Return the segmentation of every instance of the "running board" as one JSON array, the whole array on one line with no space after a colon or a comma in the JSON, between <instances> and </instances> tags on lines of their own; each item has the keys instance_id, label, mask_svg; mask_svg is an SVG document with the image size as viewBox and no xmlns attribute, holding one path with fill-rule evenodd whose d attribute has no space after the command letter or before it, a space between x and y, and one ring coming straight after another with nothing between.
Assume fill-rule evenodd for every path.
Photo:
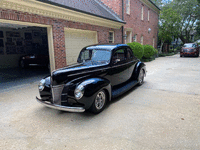
<instances>
[{"instance_id":1,"label":"running board","mask_svg":"<svg viewBox=\"0 0 200 150\"><path fill-rule=\"evenodd\" d=\"M126 92L139 83L138 82L137 80L133 80L131 81L130 81L123 85L119 88L115 89L112 90L112 98L114 98Z\"/></svg>"}]
</instances>

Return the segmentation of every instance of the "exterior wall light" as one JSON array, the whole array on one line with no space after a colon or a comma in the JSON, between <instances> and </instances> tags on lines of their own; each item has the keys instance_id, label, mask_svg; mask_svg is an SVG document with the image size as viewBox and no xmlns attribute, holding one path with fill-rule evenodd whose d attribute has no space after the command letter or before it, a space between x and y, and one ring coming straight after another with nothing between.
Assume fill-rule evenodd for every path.
<instances>
[{"instance_id":1,"label":"exterior wall light","mask_svg":"<svg viewBox=\"0 0 200 150\"><path fill-rule=\"evenodd\" d=\"M151 28L149 28L148 31L149 34L151 32Z\"/></svg>"},{"instance_id":2,"label":"exterior wall light","mask_svg":"<svg viewBox=\"0 0 200 150\"><path fill-rule=\"evenodd\" d=\"M125 41L127 37L127 34L126 34L123 36L124 38Z\"/></svg>"}]
</instances>

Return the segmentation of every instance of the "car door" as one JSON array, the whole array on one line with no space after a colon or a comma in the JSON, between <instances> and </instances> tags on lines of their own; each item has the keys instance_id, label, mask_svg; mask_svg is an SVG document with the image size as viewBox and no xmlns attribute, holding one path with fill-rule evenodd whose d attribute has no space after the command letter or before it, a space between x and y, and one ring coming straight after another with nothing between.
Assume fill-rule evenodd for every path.
<instances>
[{"instance_id":1,"label":"car door","mask_svg":"<svg viewBox=\"0 0 200 150\"><path fill-rule=\"evenodd\" d=\"M114 51L112 56L111 63L110 75L111 85L114 86L118 85L125 82L129 79L129 65L127 65L126 54L126 47L121 47L123 48L120 48Z\"/></svg>"},{"instance_id":2,"label":"car door","mask_svg":"<svg viewBox=\"0 0 200 150\"><path fill-rule=\"evenodd\" d=\"M130 79L134 70L135 66L138 61L138 60L134 55L132 51L129 47L127 47L126 52L126 60L127 66L129 69L129 73L127 74L127 78Z\"/></svg>"}]
</instances>

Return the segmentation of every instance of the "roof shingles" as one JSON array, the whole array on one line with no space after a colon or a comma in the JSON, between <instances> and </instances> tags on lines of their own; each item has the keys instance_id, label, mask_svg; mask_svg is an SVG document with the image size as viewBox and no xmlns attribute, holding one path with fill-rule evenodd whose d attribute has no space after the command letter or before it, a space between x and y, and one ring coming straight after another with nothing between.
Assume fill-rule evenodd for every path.
<instances>
[{"instance_id":1,"label":"roof shingles","mask_svg":"<svg viewBox=\"0 0 200 150\"><path fill-rule=\"evenodd\" d=\"M105 7L102 3L97 0L37 0L39 1L48 3L62 7L64 7L70 9L87 13L93 15L108 19L113 20L119 22L123 22L124 24L124 21L119 18L112 10L107 7Z\"/></svg>"}]
</instances>

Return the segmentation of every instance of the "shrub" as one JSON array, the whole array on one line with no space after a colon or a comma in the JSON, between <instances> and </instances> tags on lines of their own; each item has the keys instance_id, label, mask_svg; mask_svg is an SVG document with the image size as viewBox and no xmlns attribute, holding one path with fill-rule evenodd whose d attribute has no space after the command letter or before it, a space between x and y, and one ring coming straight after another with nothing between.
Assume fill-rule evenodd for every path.
<instances>
[{"instance_id":1,"label":"shrub","mask_svg":"<svg viewBox=\"0 0 200 150\"><path fill-rule=\"evenodd\" d=\"M157 55L158 54L158 50L156 49L154 49L154 54Z\"/></svg>"},{"instance_id":2,"label":"shrub","mask_svg":"<svg viewBox=\"0 0 200 150\"><path fill-rule=\"evenodd\" d=\"M142 46L144 47L144 56L145 58L149 58L155 54L155 52L153 46L147 44L147 45Z\"/></svg>"},{"instance_id":3,"label":"shrub","mask_svg":"<svg viewBox=\"0 0 200 150\"><path fill-rule=\"evenodd\" d=\"M169 53L173 52L173 49L169 49Z\"/></svg>"},{"instance_id":4,"label":"shrub","mask_svg":"<svg viewBox=\"0 0 200 150\"><path fill-rule=\"evenodd\" d=\"M162 53L158 55L160 56L158 57L165 57L167 55L163 53Z\"/></svg>"},{"instance_id":5,"label":"shrub","mask_svg":"<svg viewBox=\"0 0 200 150\"><path fill-rule=\"evenodd\" d=\"M143 47L140 43L136 42L131 42L133 43L127 43L127 45L129 45L133 52L136 58L137 57L139 59L141 59L143 57L144 51Z\"/></svg>"}]
</instances>

